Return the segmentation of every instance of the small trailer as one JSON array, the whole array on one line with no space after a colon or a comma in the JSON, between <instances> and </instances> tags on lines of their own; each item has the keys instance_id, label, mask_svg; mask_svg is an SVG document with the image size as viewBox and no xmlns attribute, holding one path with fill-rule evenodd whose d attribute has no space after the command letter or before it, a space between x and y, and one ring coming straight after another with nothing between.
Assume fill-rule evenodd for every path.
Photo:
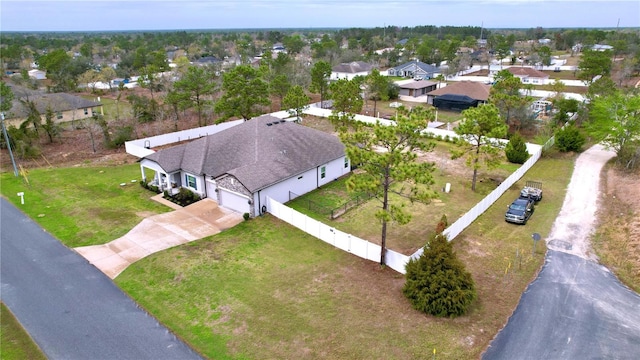
<instances>
[{"instance_id":1,"label":"small trailer","mask_svg":"<svg viewBox=\"0 0 640 360\"><path fill-rule=\"evenodd\" d=\"M520 193L520 197L529 198L537 202L541 200L543 195L542 182L532 181L527 181L526 184Z\"/></svg>"}]
</instances>

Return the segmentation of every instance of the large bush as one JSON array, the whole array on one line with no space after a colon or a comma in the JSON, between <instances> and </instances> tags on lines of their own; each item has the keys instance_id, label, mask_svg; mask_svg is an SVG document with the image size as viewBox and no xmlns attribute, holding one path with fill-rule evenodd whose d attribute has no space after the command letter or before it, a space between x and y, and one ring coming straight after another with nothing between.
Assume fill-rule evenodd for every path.
<instances>
[{"instance_id":1,"label":"large bush","mask_svg":"<svg viewBox=\"0 0 640 360\"><path fill-rule=\"evenodd\" d=\"M585 137L576 126L572 124L569 124L563 128L558 130L555 135L555 143L557 148L562 152L567 152L571 151L580 152L585 142Z\"/></svg>"},{"instance_id":2,"label":"large bush","mask_svg":"<svg viewBox=\"0 0 640 360\"><path fill-rule=\"evenodd\" d=\"M519 133L514 133L510 138L508 143L505 148L505 154L509 162L517 164L522 164L528 159L530 155L527 150L526 144L523 138Z\"/></svg>"},{"instance_id":3,"label":"large bush","mask_svg":"<svg viewBox=\"0 0 640 360\"><path fill-rule=\"evenodd\" d=\"M433 236L425 247L422 255L417 259L410 260L406 268L406 280L403 290L404 295L408 298L414 308L427 314L442 317L453 317L465 314L477 296L474 283L470 273L466 271L464 264L460 261L452 250L452 246L442 234Z\"/></svg>"}]
</instances>

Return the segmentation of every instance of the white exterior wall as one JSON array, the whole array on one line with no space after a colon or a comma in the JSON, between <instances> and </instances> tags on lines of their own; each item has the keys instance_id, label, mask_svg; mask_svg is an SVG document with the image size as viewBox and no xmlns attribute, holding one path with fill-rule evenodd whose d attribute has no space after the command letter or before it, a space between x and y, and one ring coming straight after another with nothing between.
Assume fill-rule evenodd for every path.
<instances>
[{"instance_id":1,"label":"white exterior wall","mask_svg":"<svg viewBox=\"0 0 640 360\"><path fill-rule=\"evenodd\" d=\"M337 72L333 72L331 73L330 80L334 80L343 79L351 80L357 76L366 76L370 73L365 71L366 72L351 73Z\"/></svg>"},{"instance_id":2,"label":"white exterior wall","mask_svg":"<svg viewBox=\"0 0 640 360\"><path fill-rule=\"evenodd\" d=\"M350 172L350 164L346 169L344 166L345 157L341 157L322 166L326 166L326 177L320 180L320 170L321 166L309 170L299 175L287 179L257 192L253 194L253 202L256 215L261 213L261 207L266 204L267 196L281 203L285 203L289 201L289 191L299 195L303 195Z\"/></svg>"},{"instance_id":3,"label":"white exterior wall","mask_svg":"<svg viewBox=\"0 0 640 360\"><path fill-rule=\"evenodd\" d=\"M202 197L206 196L205 195L205 181L203 177L201 176L182 171L180 172L182 187L186 188L193 192L198 194ZM186 179L186 175L190 175L195 177L196 181L196 185L197 189L192 188L188 186L188 183Z\"/></svg>"}]
</instances>

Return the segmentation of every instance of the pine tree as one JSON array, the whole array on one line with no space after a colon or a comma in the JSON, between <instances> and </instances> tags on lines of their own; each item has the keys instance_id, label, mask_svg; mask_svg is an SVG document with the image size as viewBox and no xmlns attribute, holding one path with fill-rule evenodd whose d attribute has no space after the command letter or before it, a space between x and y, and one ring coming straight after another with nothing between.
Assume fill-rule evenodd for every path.
<instances>
[{"instance_id":1,"label":"pine tree","mask_svg":"<svg viewBox=\"0 0 640 360\"><path fill-rule=\"evenodd\" d=\"M523 164L530 156L523 138L519 133L514 133L510 138L508 143L505 148L505 154L509 162L517 164Z\"/></svg>"},{"instance_id":2,"label":"pine tree","mask_svg":"<svg viewBox=\"0 0 640 360\"><path fill-rule=\"evenodd\" d=\"M466 271L464 264L458 259L446 237L439 234L433 236L425 247L422 255L417 259L411 259L406 268L406 281L403 292L416 310L439 317L454 317L464 315L477 297L474 282L470 273Z\"/></svg>"}]
</instances>

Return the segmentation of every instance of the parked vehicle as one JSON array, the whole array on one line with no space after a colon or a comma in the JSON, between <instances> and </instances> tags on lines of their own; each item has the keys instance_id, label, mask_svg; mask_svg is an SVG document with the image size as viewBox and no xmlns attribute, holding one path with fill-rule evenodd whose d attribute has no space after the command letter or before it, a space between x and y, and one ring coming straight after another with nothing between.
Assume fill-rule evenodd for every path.
<instances>
[{"instance_id":1,"label":"parked vehicle","mask_svg":"<svg viewBox=\"0 0 640 360\"><path fill-rule=\"evenodd\" d=\"M542 198L543 193L542 188L542 183L534 181L527 181L525 187L521 190L520 197L530 198L534 200L535 202L539 202Z\"/></svg>"},{"instance_id":2,"label":"parked vehicle","mask_svg":"<svg viewBox=\"0 0 640 360\"><path fill-rule=\"evenodd\" d=\"M526 223L532 215L535 209L534 205L535 201L530 197L519 197L518 199L514 200L510 206L509 206L505 215L505 221L512 223L521 224L526 224Z\"/></svg>"}]
</instances>

